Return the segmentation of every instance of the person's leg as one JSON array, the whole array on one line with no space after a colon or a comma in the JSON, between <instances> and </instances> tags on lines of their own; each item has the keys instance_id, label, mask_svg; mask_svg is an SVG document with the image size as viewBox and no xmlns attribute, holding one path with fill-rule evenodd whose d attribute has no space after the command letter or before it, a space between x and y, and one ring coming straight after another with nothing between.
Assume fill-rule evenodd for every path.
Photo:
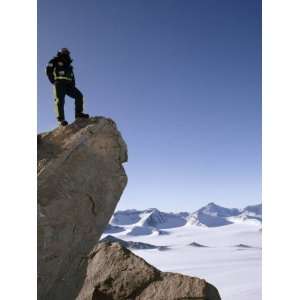
<instances>
[{"instance_id":1,"label":"person's leg","mask_svg":"<svg viewBox=\"0 0 300 300\"><path fill-rule=\"evenodd\" d=\"M58 82L54 84L54 88L55 106L56 116L58 121L60 121L60 122L65 120L64 109L65 98L66 90L64 84L60 82Z\"/></svg>"},{"instance_id":2,"label":"person's leg","mask_svg":"<svg viewBox=\"0 0 300 300\"><path fill-rule=\"evenodd\" d=\"M66 92L68 96L75 99L75 117L80 116L82 113L83 115L83 96L79 89L78 90L75 86L69 85L68 84L68 88Z\"/></svg>"}]
</instances>

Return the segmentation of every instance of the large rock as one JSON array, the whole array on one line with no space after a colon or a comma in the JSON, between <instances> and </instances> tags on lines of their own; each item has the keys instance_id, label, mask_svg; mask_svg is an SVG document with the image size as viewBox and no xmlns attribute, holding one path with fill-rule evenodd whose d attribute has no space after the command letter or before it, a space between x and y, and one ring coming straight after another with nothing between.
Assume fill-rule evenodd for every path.
<instances>
[{"instance_id":1,"label":"large rock","mask_svg":"<svg viewBox=\"0 0 300 300\"><path fill-rule=\"evenodd\" d=\"M112 120L100 117L78 120L69 126L58 128L50 132L38 135L38 288L38 300L71 300L76 298L82 286L85 276L87 264L87 256L94 247L109 221L127 183L127 178L121 163L127 161L127 149L126 145Z\"/></svg>"},{"instance_id":2,"label":"large rock","mask_svg":"<svg viewBox=\"0 0 300 300\"><path fill-rule=\"evenodd\" d=\"M127 249L118 243L112 242L102 242L97 245L90 254L87 272L84 284L76 300L166 300L192 299L213 300L221 300L218 290L213 286L202 279L182 275L175 273L162 272L150 265L141 258L135 255Z\"/></svg>"}]
</instances>

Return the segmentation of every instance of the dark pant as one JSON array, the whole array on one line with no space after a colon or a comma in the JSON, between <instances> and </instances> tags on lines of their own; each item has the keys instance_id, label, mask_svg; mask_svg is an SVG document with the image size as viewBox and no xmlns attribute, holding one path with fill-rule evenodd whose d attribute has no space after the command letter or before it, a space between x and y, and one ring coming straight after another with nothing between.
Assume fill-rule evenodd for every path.
<instances>
[{"instance_id":1,"label":"dark pant","mask_svg":"<svg viewBox=\"0 0 300 300\"><path fill-rule=\"evenodd\" d=\"M57 120L60 121L65 120L64 110L65 96L66 95L70 97L75 99L75 115L83 112L83 96L82 94L75 86L71 81L64 80L60 80L55 82L54 86L55 104Z\"/></svg>"}]
</instances>

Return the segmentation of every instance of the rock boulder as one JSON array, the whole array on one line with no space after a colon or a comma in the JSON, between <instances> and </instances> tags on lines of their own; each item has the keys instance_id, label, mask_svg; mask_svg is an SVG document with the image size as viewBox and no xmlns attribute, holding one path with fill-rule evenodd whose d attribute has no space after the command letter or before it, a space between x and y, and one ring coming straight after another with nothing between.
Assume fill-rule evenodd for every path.
<instances>
[{"instance_id":1,"label":"rock boulder","mask_svg":"<svg viewBox=\"0 0 300 300\"><path fill-rule=\"evenodd\" d=\"M75 299L81 289L86 273L88 255L95 245L110 219L125 187L127 182L127 177L121 163L127 162L127 148L113 120L100 117L78 120L70 125L58 128L50 132L38 135L38 224L38 300L67 300Z\"/></svg>"},{"instance_id":2,"label":"rock boulder","mask_svg":"<svg viewBox=\"0 0 300 300\"><path fill-rule=\"evenodd\" d=\"M205 280L176 273L162 272L150 265L141 258L135 255L119 243L113 242L100 242L93 250L90 254L85 281L79 295L75 300L173 300L186 299L221 300L218 290L212 285L206 282Z\"/></svg>"}]
</instances>

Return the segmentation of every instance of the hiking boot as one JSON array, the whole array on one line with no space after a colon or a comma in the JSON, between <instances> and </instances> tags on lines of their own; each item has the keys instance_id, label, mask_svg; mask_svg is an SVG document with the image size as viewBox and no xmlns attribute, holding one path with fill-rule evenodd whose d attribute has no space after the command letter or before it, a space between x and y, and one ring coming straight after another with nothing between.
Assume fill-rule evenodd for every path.
<instances>
[{"instance_id":1,"label":"hiking boot","mask_svg":"<svg viewBox=\"0 0 300 300\"><path fill-rule=\"evenodd\" d=\"M68 122L64 120L60 121L59 120L59 124L60 126L64 126L68 125Z\"/></svg>"},{"instance_id":2,"label":"hiking boot","mask_svg":"<svg viewBox=\"0 0 300 300\"><path fill-rule=\"evenodd\" d=\"M81 113L76 113L75 116L76 120L78 118L89 118L89 114Z\"/></svg>"}]
</instances>

